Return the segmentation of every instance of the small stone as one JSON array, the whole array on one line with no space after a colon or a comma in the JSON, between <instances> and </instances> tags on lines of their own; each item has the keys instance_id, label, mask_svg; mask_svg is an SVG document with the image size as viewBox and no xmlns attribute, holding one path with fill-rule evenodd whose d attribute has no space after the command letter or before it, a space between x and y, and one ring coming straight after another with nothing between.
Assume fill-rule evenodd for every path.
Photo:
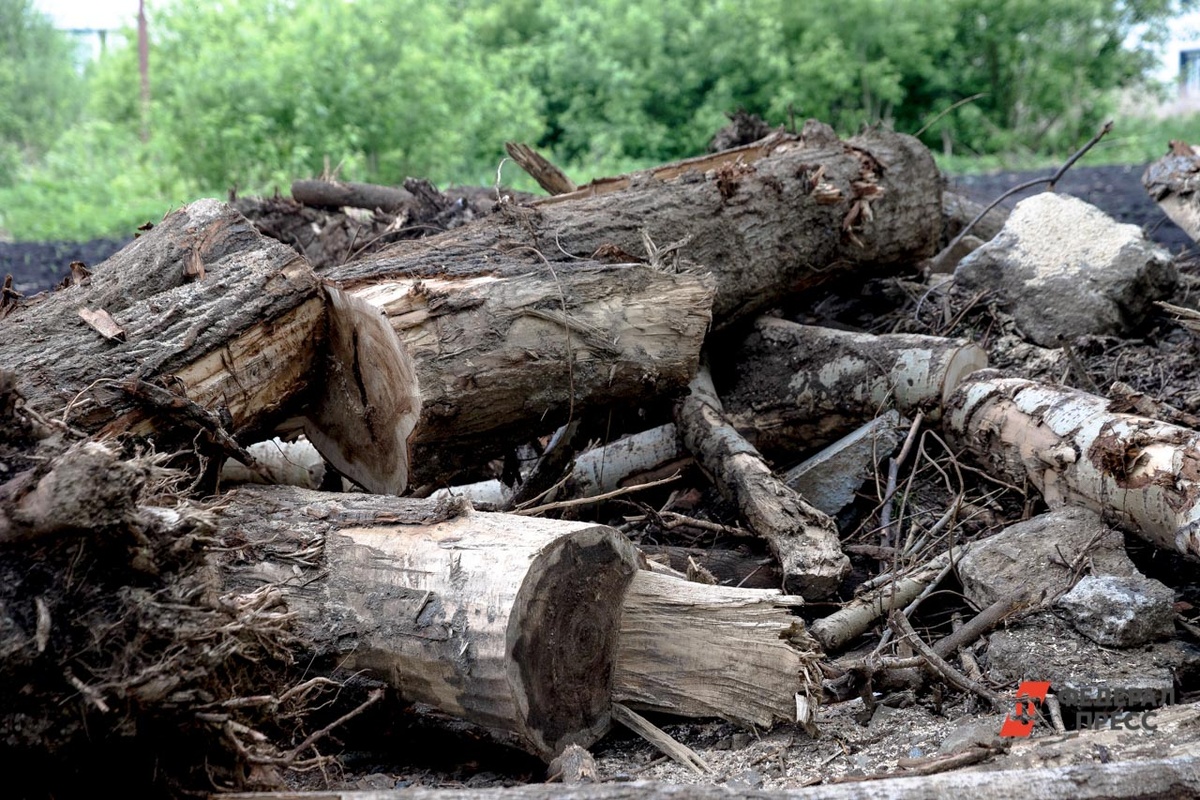
<instances>
[{"instance_id":1,"label":"small stone","mask_svg":"<svg viewBox=\"0 0 1200 800\"><path fill-rule=\"evenodd\" d=\"M938 752L942 754L953 754L976 746L990 746L999 742L998 734L1003 722L1003 715L993 715L983 719L966 718L949 733L938 748Z\"/></svg>"},{"instance_id":2,"label":"small stone","mask_svg":"<svg viewBox=\"0 0 1200 800\"><path fill-rule=\"evenodd\" d=\"M726 785L735 788L743 788L756 789L761 787L763 783L763 776L757 770L751 769L747 769L735 777L727 781Z\"/></svg>"},{"instance_id":3,"label":"small stone","mask_svg":"<svg viewBox=\"0 0 1200 800\"><path fill-rule=\"evenodd\" d=\"M1158 581L1140 576L1086 576L1068 593L1058 600L1058 609L1076 630L1103 646L1130 648L1171 636L1174 631L1174 591Z\"/></svg>"}]
</instances>

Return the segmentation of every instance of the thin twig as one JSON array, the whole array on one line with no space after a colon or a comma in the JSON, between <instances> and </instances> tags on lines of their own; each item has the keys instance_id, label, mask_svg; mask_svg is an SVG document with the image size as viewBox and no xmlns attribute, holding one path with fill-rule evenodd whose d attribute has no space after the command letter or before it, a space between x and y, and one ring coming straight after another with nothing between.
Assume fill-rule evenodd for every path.
<instances>
[{"instance_id":1,"label":"thin twig","mask_svg":"<svg viewBox=\"0 0 1200 800\"><path fill-rule=\"evenodd\" d=\"M980 92L959 100L937 114L918 130L913 136L919 137L929 128L945 116L961 106L985 96L987 92Z\"/></svg>"},{"instance_id":2,"label":"thin twig","mask_svg":"<svg viewBox=\"0 0 1200 800\"><path fill-rule=\"evenodd\" d=\"M300 753L312 746L332 731L363 712L369 707L382 699L384 695L383 689L376 689L371 692L366 700L354 709L320 729L311 734L302 742L283 756L284 763L290 765Z\"/></svg>"},{"instance_id":3,"label":"thin twig","mask_svg":"<svg viewBox=\"0 0 1200 800\"><path fill-rule=\"evenodd\" d=\"M961 690L974 693L987 700L995 710L1000 710L1009 705L1008 701L992 690L969 679L942 658L927 644L919 637L908 621L900 612L896 610L889 619L889 625L895 633L910 645L924 658L928 665L943 676L950 683Z\"/></svg>"},{"instance_id":4,"label":"thin twig","mask_svg":"<svg viewBox=\"0 0 1200 800\"><path fill-rule=\"evenodd\" d=\"M880 523L882 530L881 545L885 547L892 546L893 542L893 526L891 518L891 503L897 487L898 469L907 458L912 448L914 440L924 418L924 412L918 412L910 427L904 443L898 456L890 460L887 486L883 500Z\"/></svg>"},{"instance_id":5,"label":"thin twig","mask_svg":"<svg viewBox=\"0 0 1200 800\"><path fill-rule=\"evenodd\" d=\"M1110 120L1104 124L1098 132L1084 145L1077 151L1049 178L1041 178L1028 181L1014 187L1003 193L976 215L934 259L935 264L943 259L943 255L952 251L989 212L1010 196L1026 189L1045 183L1048 191L1053 191L1057 183L1068 169L1072 166L1108 133L1112 130L1113 122Z\"/></svg>"},{"instance_id":6,"label":"thin twig","mask_svg":"<svg viewBox=\"0 0 1200 800\"><path fill-rule=\"evenodd\" d=\"M666 484L677 480L681 477L680 473L676 473L667 478L642 484L624 487L605 493L588 497L555 502L514 512L519 515L533 516L555 509L588 505L641 490Z\"/></svg>"}]
</instances>

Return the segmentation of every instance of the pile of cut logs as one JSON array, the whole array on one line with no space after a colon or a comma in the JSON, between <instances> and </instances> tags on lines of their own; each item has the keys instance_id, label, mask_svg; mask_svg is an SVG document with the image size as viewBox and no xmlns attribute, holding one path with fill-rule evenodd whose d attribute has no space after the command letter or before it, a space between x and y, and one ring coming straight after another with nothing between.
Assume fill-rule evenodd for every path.
<instances>
[{"instance_id":1,"label":"pile of cut logs","mask_svg":"<svg viewBox=\"0 0 1200 800\"><path fill-rule=\"evenodd\" d=\"M579 188L525 147L511 153L554 194L534 201L497 191L487 198L451 199L418 183L402 191L304 181L295 196L338 209L305 212L315 239L334 216L345 250L315 265L297 250L265 235L235 206L205 199L175 211L101 266L76 266L67 288L31 299L6 294L0 312L0 419L26 413L65 444L38 461L0 463L0 555L40 540L168 509L126 488L113 500L113 466L146 443L187 463L191 500L215 519L211 560L224 602L270 588L313 662L369 671L405 698L458 716L549 761L573 745L590 747L618 720L642 732L680 760L694 759L638 713L652 711L766 727L783 721L813 728L823 694L822 660L943 577L957 550L898 582L881 582L838 612L805 625L796 609L842 591L851 565L838 534L836 490L820 485L821 462L784 473L773 468L831 444L838 453L865 437L871 470L911 429L940 422L947 439L1003 480L1035 486L1050 505L1084 505L1171 551L1200 557L1200 432L1110 410L1106 399L988 371L985 350L966 340L904 334L877 335L803 325L766 313L836 278L910 272L938 254L958 201L944 203L941 177L928 151L913 137L876 129L843 141L828 127L811 120L797 135L778 131L752 144ZM697 465L736 511L738 532L765 540L774 588L719 585L708 569L661 565L612 527L579 520L578 508L672 480L683 465ZM354 224L400 230L421 210L445 229L434 235L356 251ZM24 631L32 622L0 607L0 625ZM35 630L0 656L40 646ZM850 499L864 476L861 467L847 472ZM611 435L614 416L630 436Z\"/></svg>"}]
</instances>

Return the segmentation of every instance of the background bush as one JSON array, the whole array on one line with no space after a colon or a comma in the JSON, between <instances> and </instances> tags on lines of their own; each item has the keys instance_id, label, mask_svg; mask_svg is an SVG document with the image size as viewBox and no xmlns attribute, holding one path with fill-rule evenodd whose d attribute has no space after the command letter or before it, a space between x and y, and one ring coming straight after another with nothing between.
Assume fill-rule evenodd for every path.
<instances>
[{"instance_id":1,"label":"background bush","mask_svg":"<svg viewBox=\"0 0 1200 800\"><path fill-rule=\"evenodd\" d=\"M1163 38L1169 19L1196 0L664 0L451 0L435 4L422 0L227 0L218 3L164 2L150 6L151 106L141 108L134 32L80 74L69 42L32 9L31 0L0 0L0 228L18 238L79 237L130 231L131 225L203 194L286 191L291 180L335 168L342 178L394 184L413 174L441 183L493 183L505 139L533 142L579 181L700 153L727 113L740 106L778 125L817 116L847 134L872 123L916 133L949 163L1015 153L1026 162L1061 156L1092 135L1123 90L1149 91L1150 52L1127 44L1136 33L1147 46ZM1133 158L1140 152L1126 140L1110 157ZM523 180L511 166L505 178Z\"/></svg>"}]
</instances>

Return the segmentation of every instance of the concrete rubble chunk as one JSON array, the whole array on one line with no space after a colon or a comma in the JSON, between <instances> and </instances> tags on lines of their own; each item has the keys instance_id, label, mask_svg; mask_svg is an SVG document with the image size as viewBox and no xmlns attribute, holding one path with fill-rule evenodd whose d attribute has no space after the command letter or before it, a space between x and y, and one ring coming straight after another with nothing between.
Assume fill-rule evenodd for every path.
<instances>
[{"instance_id":1,"label":"concrete rubble chunk","mask_svg":"<svg viewBox=\"0 0 1200 800\"><path fill-rule=\"evenodd\" d=\"M902 419L897 411L891 410L823 449L786 473L783 479L785 484L799 493L811 504L824 513L834 516L853 501L856 493L863 484L876 464L894 453L900 442Z\"/></svg>"},{"instance_id":2,"label":"concrete rubble chunk","mask_svg":"<svg viewBox=\"0 0 1200 800\"><path fill-rule=\"evenodd\" d=\"M1154 301L1169 297L1179 278L1169 253L1146 240L1138 226L1120 224L1090 204L1076 198L1047 192L1026 199L1017 204L1000 234L961 260L953 275L957 285L966 292L994 291L1030 341L1050 348L1081 335L1124 335L1140 324L1153 307Z\"/></svg>"},{"instance_id":3,"label":"concrete rubble chunk","mask_svg":"<svg viewBox=\"0 0 1200 800\"><path fill-rule=\"evenodd\" d=\"M1158 581L1141 576L1089 576L1083 577L1075 587L1057 601L1058 611L1075 629L1100 645L1123 648L1135 647L1171 636L1174 631L1174 591Z\"/></svg>"},{"instance_id":4,"label":"concrete rubble chunk","mask_svg":"<svg viewBox=\"0 0 1200 800\"><path fill-rule=\"evenodd\" d=\"M1010 526L987 539L973 544L969 552L960 562L958 568L965 595L976 607L983 608L1009 595L1018 587L1026 589L1032 597L1052 596L1067 590L1073 577L1070 565L1086 548L1094 574L1126 576L1138 573L1126 554L1123 534L1103 523L1098 514L1090 510L1076 507L1064 507Z\"/></svg>"}]
</instances>

